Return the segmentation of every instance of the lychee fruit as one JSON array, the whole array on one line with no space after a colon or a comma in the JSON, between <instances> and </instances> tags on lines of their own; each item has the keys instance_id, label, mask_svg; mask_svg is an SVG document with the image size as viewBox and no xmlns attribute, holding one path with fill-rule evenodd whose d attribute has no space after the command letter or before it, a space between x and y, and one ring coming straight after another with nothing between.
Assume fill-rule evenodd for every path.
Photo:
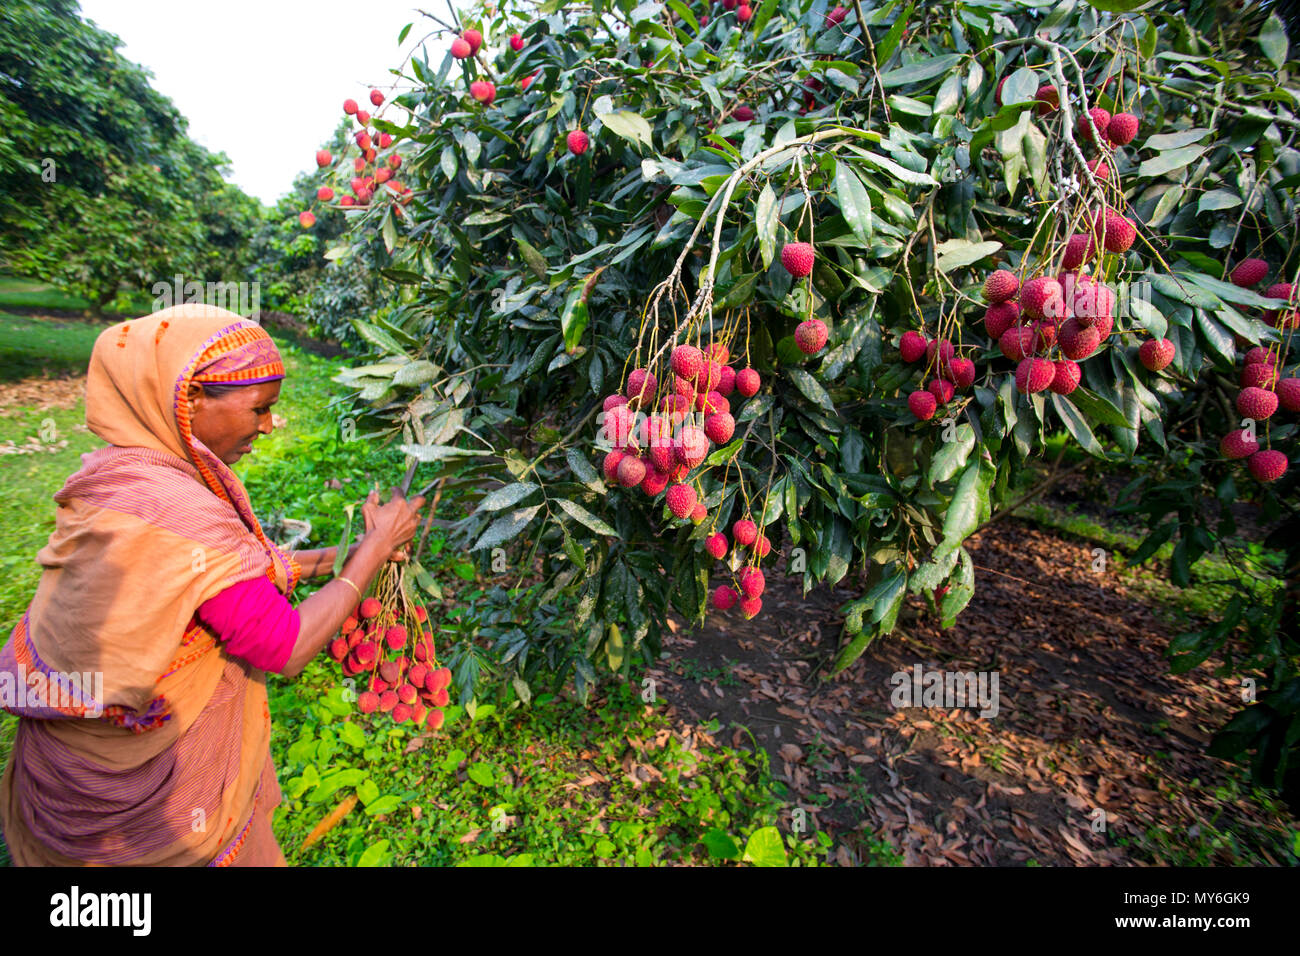
<instances>
[{"instance_id":1,"label":"lychee fruit","mask_svg":"<svg viewBox=\"0 0 1300 956\"><path fill-rule=\"evenodd\" d=\"M316 219L313 213L309 211L304 211L299 214L299 223L304 228L310 228L315 225Z\"/></svg>"},{"instance_id":2,"label":"lychee fruit","mask_svg":"<svg viewBox=\"0 0 1300 956\"><path fill-rule=\"evenodd\" d=\"M990 305L986 310L984 317L985 328L991 338L996 341L1013 325L1018 321L1020 314L1019 304L1013 301L1007 301Z\"/></svg>"},{"instance_id":3,"label":"lychee fruit","mask_svg":"<svg viewBox=\"0 0 1300 956\"><path fill-rule=\"evenodd\" d=\"M759 390L761 382L759 374L753 368L745 368L736 373L736 389L743 397L752 397Z\"/></svg>"},{"instance_id":4,"label":"lychee fruit","mask_svg":"<svg viewBox=\"0 0 1300 956\"><path fill-rule=\"evenodd\" d=\"M628 376L626 393L628 398L640 398L644 401L650 399L655 393L657 383L654 374L643 368L636 368Z\"/></svg>"},{"instance_id":5,"label":"lychee fruit","mask_svg":"<svg viewBox=\"0 0 1300 956\"><path fill-rule=\"evenodd\" d=\"M988 303L995 304L1004 302L1014 297L1019 289L1019 282L1014 272L1000 269L988 276L983 287L983 296Z\"/></svg>"},{"instance_id":6,"label":"lychee fruit","mask_svg":"<svg viewBox=\"0 0 1300 956\"><path fill-rule=\"evenodd\" d=\"M1265 363L1271 365L1275 365L1275 354L1271 349L1261 346L1256 346L1249 350L1244 357L1244 364L1248 365L1253 364Z\"/></svg>"},{"instance_id":7,"label":"lychee fruit","mask_svg":"<svg viewBox=\"0 0 1300 956\"><path fill-rule=\"evenodd\" d=\"M510 46L513 51L518 52L522 50L524 46L524 41L521 35L517 33L511 35L509 42Z\"/></svg>"},{"instance_id":8,"label":"lychee fruit","mask_svg":"<svg viewBox=\"0 0 1300 956\"><path fill-rule=\"evenodd\" d=\"M581 130L574 130L568 133L566 141L569 151L574 155L580 155L586 152L589 146L590 140L588 134Z\"/></svg>"},{"instance_id":9,"label":"lychee fruit","mask_svg":"<svg viewBox=\"0 0 1300 956\"><path fill-rule=\"evenodd\" d=\"M825 323L817 319L811 319L800 323L795 330L795 341L798 348L806 354L811 355L815 354L825 346L828 338L828 331Z\"/></svg>"},{"instance_id":10,"label":"lychee fruit","mask_svg":"<svg viewBox=\"0 0 1300 956\"><path fill-rule=\"evenodd\" d=\"M690 517L691 521L697 525L702 523L708 515L707 509L701 502L697 502L691 512Z\"/></svg>"},{"instance_id":11,"label":"lychee fruit","mask_svg":"<svg viewBox=\"0 0 1300 956\"><path fill-rule=\"evenodd\" d=\"M476 54L481 46L483 37L477 29L470 28L463 31L461 37L469 44L471 51L471 55Z\"/></svg>"},{"instance_id":12,"label":"lychee fruit","mask_svg":"<svg viewBox=\"0 0 1300 956\"><path fill-rule=\"evenodd\" d=\"M428 729L432 731L437 731L443 726L445 719L445 713L439 709L435 708L430 710L427 715L425 724Z\"/></svg>"},{"instance_id":13,"label":"lychee fruit","mask_svg":"<svg viewBox=\"0 0 1300 956\"><path fill-rule=\"evenodd\" d=\"M1096 324L1086 327L1081 325L1078 317L1070 317L1059 327L1057 339L1061 350L1067 358L1074 360L1084 359L1096 351L1100 343L1101 337L1100 331Z\"/></svg>"},{"instance_id":14,"label":"lychee fruit","mask_svg":"<svg viewBox=\"0 0 1300 956\"><path fill-rule=\"evenodd\" d=\"M737 592L729 586L725 585L720 585L713 591L711 599L712 606L716 609L723 611L728 610L734 606L738 597Z\"/></svg>"},{"instance_id":15,"label":"lychee fruit","mask_svg":"<svg viewBox=\"0 0 1300 956\"><path fill-rule=\"evenodd\" d=\"M604 459L602 469L607 482L613 483L618 481L618 468L621 461L627 454L623 451L616 449L607 453Z\"/></svg>"},{"instance_id":16,"label":"lychee fruit","mask_svg":"<svg viewBox=\"0 0 1300 956\"><path fill-rule=\"evenodd\" d=\"M721 412L706 417L704 429L707 437L716 444L724 444L729 441L734 433L735 427L735 420L729 413Z\"/></svg>"},{"instance_id":17,"label":"lychee fruit","mask_svg":"<svg viewBox=\"0 0 1300 956\"><path fill-rule=\"evenodd\" d=\"M1060 105L1059 90L1053 85L1047 84L1039 87L1034 98L1038 101L1037 111L1039 116L1044 116L1059 109Z\"/></svg>"},{"instance_id":18,"label":"lychee fruit","mask_svg":"<svg viewBox=\"0 0 1300 956\"><path fill-rule=\"evenodd\" d=\"M754 116L754 112L752 108L746 105L740 105L733 110L732 117L736 120L746 122L752 120Z\"/></svg>"},{"instance_id":19,"label":"lychee fruit","mask_svg":"<svg viewBox=\"0 0 1300 956\"><path fill-rule=\"evenodd\" d=\"M1273 390L1278 382L1278 375L1274 366L1266 363L1245 364L1240 377L1240 384L1244 387L1256 387L1267 390Z\"/></svg>"},{"instance_id":20,"label":"lychee fruit","mask_svg":"<svg viewBox=\"0 0 1300 956\"><path fill-rule=\"evenodd\" d=\"M329 166L333 160L331 152L329 150L321 149L316 152L316 160L320 168Z\"/></svg>"},{"instance_id":21,"label":"lychee fruit","mask_svg":"<svg viewBox=\"0 0 1300 956\"><path fill-rule=\"evenodd\" d=\"M409 704L403 703L399 703L392 709L391 716L395 723L403 723L411 719L412 714L412 710Z\"/></svg>"},{"instance_id":22,"label":"lychee fruit","mask_svg":"<svg viewBox=\"0 0 1300 956\"><path fill-rule=\"evenodd\" d=\"M651 498L657 497L667 486L671 480L669 472L660 468L652 462L646 466L645 475L640 484L641 490Z\"/></svg>"},{"instance_id":23,"label":"lychee fruit","mask_svg":"<svg viewBox=\"0 0 1300 956\"><path fill-rule=\"evenodd\" d=\"M748 620L751 619L761 612L762 606L762 600L758 597L752 598L741 598L739 602L739 607L743 617Z\"/></svg>"},{"instance_id":24,"label":"lychee fruit","mask_svg":"<svg viewBox=\"0 0 1300 956\"><path fill-rule=\"evenodd\" d=\"M400 702L410 705L415 703L418 693L415 687L410 684L404 684L397 688L397 694Z\"/></svg>"},{"instance_id":25,"label":"lychee fruit","mask_svg":"<svg viewBox=\"0 0 1300 956\"><path fill-rule=\"evenodd\" d=\"M948 365L945 377L958 388L966 388L973 384L976 373L976 368L973 360L966 358L958 358L951 361Z\"/></svg>"},{"instance_id":26,"label":"lychee fruit","mask_svg":"<svg viewBox=\"0 0 1300 956\"><path fill-rule=\"evenodd\" d=\"M370 101L375 107L382 105L385 98L382 92L377 89L372 89L369 94Z\"/></svg>"},{"instance_id":27,"label":"lychee fruit","mask_svg":"<svg viewBox=\"0 0 1300 956\"><path fill-rule=\"evenodd\" d=\"M1292 297L1293 288L1291 283L1279 283L1269 286L1264 295L1267 298L1281 299L1290 301Z\"/></svg>"},{"instance_id":28,"label":"lychee fruit","mask_svg":"<svg viewBox=\"0 0 1300 956\"><path fill-rule=\"evenodd\" d=\"M1001 335L998 342L1000 350L1005 357L1013 361L1019 362L1034 351L1036 343L1036 333L1029 327L1022 325L1017 325L1009 328Z\"/></svg>"},{"instance_id":29,"label":"lychee fruit","mask_svg":"<svg viewBox=\"0 0 1300 956\"><path fill-rule=\"evenodd\" d=\"M721 375L717 390L723 397L728 396L735 390L736 382L736 373L735 369L728 365L723 365Z\"/></svg>"},{"instance_id":30,"label":"lychee fruit","mask_svg":"<svg viewBox=\"0 0 1300 956\"><path fill-rule=\"evenodd\" d=\"M1108 125L1105 129L1107 137L1112 145L1126 145L1134 139L1138 131L1139 125L1137 117L1130 113L1121 112L1113 115Z\"/></svg>"},{"instance_id":31,"label":"lychee fruit","mask_svg":"<svg viewBox=\"0 0 1300 956\"><path fill-rule=\"evenodd\" d=\"M753 544L757 538L758 532L757 526L752 520L746 519L739 519L733 524L732 531L733 536L737 542L743 546L748 546Z\"/></svg>"},{"instance_id":32,"label":"lychee fruit","mask_svg":"<svg viewBox=\"0 0 1300 956\"><path fill-rule=\"evenodd\" d=\"M1282 477L1286 472L1288 465L1288 460L1285 454L1277 450L1260 450L1250 456L1247 462L1248 467L1253 477L1262 482L1272 482Z\"/></svg>"},{"instance_id":33,"label":"lychee fruit","mask_svg":"<svg viewBox=\"0 0 1300 956\"><path fill-rule=\"evenodd\" d=\"M844 6L837 5L826 14L825 19L825 26L829 28L842 22L847 15L847 10Z\"/></svg>"},{"instance_id":34,"label":"lychee fruit","mask_svg":"<svg viewBox=\"0 0 1300 956\"><path fill-rule=\"evenodd\" d=\"M787 243L781 248L780 259L783 266L793 277L798 278L808 276L812 271L814 259L814 252L811 244L801 242Z\"/></svg>"},{"instance_id":35,"label":"lychee fruit","mask_svg":"<svg viewBox=\"0 0 1300 956\"><path fill-rule=\"evenodd\" d=\"M1079 118L1077 135L1082 141L1094 141L1093 123L1103 138L1107 137L1111 114L1103 108L1095 107ZM1088 122L1090 117L1093 122Z\"/></svg>"},{"instance_id":36,"label":"lychee fruit","mask_svg":"<svg viewBox=\"0 0 1300 956\"><path fill-rule=\"evenodd\" d=\"M908 406L914 416L919 420L927 420L933 417L937 408L937 400L934 394L927 390L912 391L908 397Z\"/></svg>"},{"instance_id":37,"label":"lychee fruit","mask_svg":"<svg viewBox=\"0 0 1300 956\"><path fill-rule=\"evenodd\" d=\"M1087 162L1087 167L1093 174L1098 181L1103 182L1108 181L1110 174L1110 168L1108 164L1104 159L1096 158Z\"/></svg>"},{"instance_id":38,"label":"lychee fruit","mask_svg":"<svg viewBox=\"0 0 1300 956\"><path fill-rule=\"evenodd\" d=\"M1290 412L1300 412L1300 378L1291 377L1280 381L1274 389L1281 407Z\"/></svg>"},{"instance_id":39,"label":"lychee fruit","mask_svg":"<svg viewBox=\"0 0 1300 956\"><path fill-rule=\"evenodd\" d=\"M765 579L762 571L754 567L745 567L739 572L738 581L742 593L749 598L756 598L762 595L765 588Z\"/></svg>"},{"instance_id":40,"label":"lychee fruit","mask_svg":"<svg viewBox=\"0 0 1300 956\"><path fill-rule=\"evenodd\" d=\"M406 628L399 624L389 628L385 635L385 642L390 649L397 650L405 646L408 636Z\"/></svg>"},{"instance_id":41,"label":"lychee fruit","mask_svg":"<svg viewBox=\"0 0 1300 956\"><path fill-rule=\"evenodd\" d=\"M1136 229L1132 222L1113 209L1108 208L1103 212L1099 212L1094 223L1094 231L1107 250L1114 253L1125 253L1133 244L1136 238Z\"/></svg>"},{"instance_id":42,"label":"lychee fruit","mask_svg":"<svg viewBox=\"0 0 1300 956\"><path fill-rule=\"evenodd\" d=\"M350 98L344 101L343 110L347 115L355 115L358 110L358 105L356 101Z\"/></svg>"},{"instance_id":43,"label":"lychee fruit","mask_svg":"<svg viewBox=\"0 0 1300 956\"><path fill-rule=\"evenodd\" d=\"M1259 449L1258 442L1248 437L1247 429L1239 429L1229 433L1220 440L1219 447L1220 454L1224 457L1230 459L1237 459L1246 458L1256 453Z\"/></svg>"},{"instance_id":44,"label":"lychee fruit","mask_svg":"<svg viewBox=\"0 0 1300 956\"><path fill-rule=\"evenodd\" d=\"M674 348L670 356L670 366L674 373L691 384L692 396L694 391L694 381L702 370L704 362L703 354L698 348L688 345L682 345Z\"/></svg>"},{"instance_id":45,"label":"lychee fruit","mask_svg":"<svg viewBox=\"0 0 1300 956\"><path fill-rule=\"evenodd\" d=\"M1278 396L1273 392L1256 387L1247 387L1240 392L1236 401L1236 408L1242 416L1261 421L1268 419L1277 409L1279 402Z\"/></svg>"},{"instance_id":46,"label":"lychee fruit","mask_svg":"<svg viewBox=\"0 0 1300 956\"><path fill-rule=\"evenodd\" d=\"M925 355L928 343L924 335L919 332L912 330L904 333L900 340L899 346L902 357L905 362L912 363L917 361Z\"/></svg>"},{"instance_id":47,"label":"lychee fruit","mask_svg":"<svg viewBox=\"0 0 1300 956\"><path fill-rule=\"evenodd\" d=\"M613 407L604 413L603 428L605 436L614 446L621 447L627 444L632 437L633 415L628 405L620 404Z\"/></svg>"},{"instance_id":48,"label":"lychee fruit","mask_svg":"<svg viewBox=\"0 0 1300 956\"><path fill-rule=\"evenodd\" d=\"M331 187L323 186L317 190L317 199L321 201L329 201L333 199L335 195L334 191Z\"/></svg>"},{"instance_id":49,"label":"lychee fruit","mask_svg":"<svg viewBox=\"0 0 1300 956\"><path fill-rule=\"evenodd\" d=\"M1021 290L1019 299L1020 307L1025 315L1035 319L1063 317L1063 291L1059 282L1055 278L1043 276L1028 280Z\"/></svg>"},{"instance_id":50,"label":"lychee fruit","mask_svg":"<svg viewBox=\"0 0 1300 956\"><path fill-rule=\"evenodd\" d=\"M1255 285L1264 279L1269 270L1269 265L1265 260L1257 258L1247 258L1239 263L1230 274L1230 281L1239 287L1247 288Z\"/></svg>"},{"instance_id":51,"label":"lychee fruit","mask_svg":"<svg viewBox=\"0 0 1300 956\"><path fill-rule=\"evenodd\" d=\"M382 712L391 712L400 702L396 692L391 690L386 690L379 696L379 710Z\"/></svg>"},{"instance_id":52,"label":"lychee fruit","mask_svg":"<svg viewBox=\"0 0 1300 956\"><path fill-rule=\"evenodd\" d=\"M681 429L673 444L677 460L683 463L689 468L694 468L703 462L708 453L708 437L703 430L695 426L686 426Z\"/></svg>"},{"instance_id":53,"label":"lychee fruit","mask_svg":"<svg viewBox=\"0 0 1300 956\"><path fill-rule=\"evenodd\" d=\"M474 99L487 105L491 105L494 99L496 90L494 84L488 81L480 80L470 83L470 91L471 95Z\"/></svg>"},{"instance_id":54,"label":"lychee fruit","mask_svg":"<svg viewBox=\"0 0 1300 956\"><path fill-rule=\"evenodd\" d=\"M938 405L944 405L951 401L955 393L954 384L943 379L934 379L927 385L927 389L934 397Z\"/></svg>"},{"instance_id":55,"label":"lychee fruit","mask_svg":"<svg viewBox=\"0 0 1300 956\"><path fill-rule=\"evenodd\" d=\"M1063 395L1068 395L1076 389L1081 379L1081 367L1075 362L1068 359L1054 361L1054 373L1052 381L1049 387L1053 392Z\"/></svg>"},{"instance_id":56,"label":"lychee fruit","mask_svg":"<svg viewBox=\"0 0 1300 956\"><path fill-rule=\"evenodd\" d=\"M759 533L752 547L755 554L760 558L767 556L771 550L771 544L766 535Z\"/></svg>"},{"instance_id":57,"label":"lychee fruit","mask_svg":"<svg viewBox=\"0 0 1300 956\"><path fill-rule=\"evenodd\" d=\"M1168 366L1172 361L1175 355L1175 347L1171 340L1163 339L1149 339L1139 347L1139 358L1143 365L1150 371L1157 372Z\"/></svg>"},{"instance_id":58,"label":"lychee fruit","mask_svg":"<svg viewBox=\"0 0 1300 956\"><path fill-rule=\"evenodd\" d=\"M678 518L688 518L697 503L697 494L693 486L679 483L668 488L666 495L666 501L671 512Z\"/></svg>"},{"instance_id":59,"label":"lychee fruit","mask_svg":"<svg viewBox=\"0 0 1300 956\"><path fill-rule=\"evenodd\" d=\"M1063 255L1062 268L1068 270L1076 269L1093 258L1096 250L1095 241L1091 235L1079 233L1081 234L1073 234L1067 242L1066 249Z\"/></svg>"},{"instance_id":60,"label":"lychee fruit","mask_svg":"<svg viewBox=\"0 0 1300 956\"><path fill-rule=\"evenodd\" d=\"M371 597L363 600L360 605L359 609L361 617L367 620L375 618L382 611L382 606L378 599Z\"/></svg>"},{"instance_id":61,"label":"lychee fruit","mask_svg":"<svg viewBox=\"0 0 1300 956\"><path fill-rule=\"evenodd\" d=\"M633 455L627 455L619 461L617 468L617 482L624 487L631 488L640 484L646 475L646 464L640 457Z\"/></svg>"},{"instance_id":62,"label":"lychee fruit","mask_svg":"<svg viewBox=\"0 0 1300 956\"><path fill-rule=\"evenodd\" d=\"M337 638L330 643L330 656L336 661L341 661L348 655L349 649L347 640L343 638Z\"/></svg>"},{"instance_id":63,"label":"lychee fruit","mask_svg":"<svg viewBox=\"0 0 1300 956\"><path fill-rule=\"evenodd\" d=\"M705 544L705 549L710 555L716 559L721 559L726 555L729 545L725 534L721 532L717 532L706 539Z\"/></svg>"},{"instance_id":64,"label":"lychee fruit","mask_svg":"<svg viewBox=\"0 0 1300 956\"><path fill-rule=\"evenodd\" d=\"M729 361L730 355L728 348L725 344L718 342L713 342L708 345L703 353L706 359L719 363L720 366L724 366Z\"/></svg>"},{"instance_id":65,"label":"lychee fruit","mask_svg":"<svg viewBox=\"0 0 1300 956\"><path fill-rule=\"evenodd\" d=\"M753 18L753 10L749 5L742 3L738 6L737 13L737 19L742 23L747 23Z\"/></svg>"},{"instance_id":66,"label":"lychee fruit","mask_svg":"<svg viewBox=\"0 0 1300 956\"><path fill-rule=\"evenodd\" d=\"M1023 359L1018 363L1015 375L1015 379L1017 390L1027 394L1040 392L1048 388L1055 379L1055 366L1053 362L1044 358L1031 357Z\"/></svg>"}]
</instances>

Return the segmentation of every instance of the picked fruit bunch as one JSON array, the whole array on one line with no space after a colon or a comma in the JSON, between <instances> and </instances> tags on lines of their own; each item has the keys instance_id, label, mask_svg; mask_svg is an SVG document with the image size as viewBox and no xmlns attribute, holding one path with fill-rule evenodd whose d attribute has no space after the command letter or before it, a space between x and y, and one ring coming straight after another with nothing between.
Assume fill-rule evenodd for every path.
<instances>
[{"instance_id":1,"label":"picked fruit bunch","mask_svg":"<svg viewBox=\"0 0 1300 956\"><path fill-rule=\"evenodd\" d=\"M318 187L316 198L320 203L332 203L337 197L337 205L331 208L365 208L378 199L391 199L394 203L394 212L400 219L406 216L401 207L410 203L414 197L413 191L395 178L403 162L401 155L394 150L382 156L380 151L389 150L393 142L393 135L373 129L370 112L360 108L354 99L346 99L343 105L344 113L355 118L360 127L352 136L359 153L352 162L347 192L343 189L341 179L347 174L343 156L335 157L329 150L321 149L316 152L316 165L323 170L330 169L339 180L335 185L327 184ZM316 223L316 215L311 209L300 212L299 223L304 228L311 228ZM368 96L373 107L380 107L385 101L384 93L373 88Z\"/></svg>"},{"instance_id":2,"label":"picked fruit bunch","mask_svg":"<svg viewBox=\"0 0 1300 956\"><path fill-rule=\"evenodd\" d=\"M438 664L426 606L408 602L403 580L406 570L392 561L379 571L372 596L362 599L342 626L341 635L329 645L330 656L341 663L345 677L367 676L364 689L358 694L357 705L362 714L387 713L396 724L409 723L435 731L442 727L451 691L451 670Z\"/></svg>"}]
</instances>

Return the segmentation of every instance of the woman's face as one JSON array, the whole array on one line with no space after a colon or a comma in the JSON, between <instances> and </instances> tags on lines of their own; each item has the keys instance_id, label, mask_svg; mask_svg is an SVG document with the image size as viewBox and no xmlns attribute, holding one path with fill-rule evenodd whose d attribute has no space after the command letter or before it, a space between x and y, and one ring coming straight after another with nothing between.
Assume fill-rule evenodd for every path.
<instances>
[{"instance_id":1,"label":"woman's face","mask_svg":"<svg viewBox=\"0 0 1300 956\"><path fill-rule=\"evenodd\" d=\"M191 426L193 434L227 465L233 465L251 450L251 444L259 434L270 435L273 430L271 407L278 401L281 388L281 380L240 387L219 398L204 394L199 383L190 383Z\"/></svg>"}]
</instances>

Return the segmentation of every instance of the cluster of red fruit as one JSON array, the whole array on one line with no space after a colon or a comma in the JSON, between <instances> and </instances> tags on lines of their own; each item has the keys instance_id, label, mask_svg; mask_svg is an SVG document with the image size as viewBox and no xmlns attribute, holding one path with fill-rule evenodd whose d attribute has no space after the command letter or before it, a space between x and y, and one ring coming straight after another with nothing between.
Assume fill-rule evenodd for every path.
<instances>
[{"instance_id":1,"label":"cluster of red fruit","mask_svg":"<svg viewBox=\"0 0 1300 956\"><path fill-rule=\"evenodd\" d=\"M467 27L451 44L450 51L453 57L463 60L476 56L483 43L483 37L479 30ZM495 100L496 90L495 84L489 80L480 79L470 82L469 90L472 98L488 107ZM509 38L510 48L518 53L526 45L520 34L516 33ZM525 92L537 73L522 80L521 88Z\"/></svg>"},{"instance_id":2,"label":"cluster of red fruit","mask_svg":"<svg viewBox=\"0 0 1300 956\"><path fill-rule=\"evenodd\" d=\"M353 161L354 175L350 182L351 195L345 194L338 198L339 208L367 207L381 186L402 205L408 204L414 197L412 189L393 178L403 162L401 155L392 151L380 162L379 151L391 147L393 139L390 133L373 131L369 126L371 117L369 112L360 108L355 100L348 98L343 105L344 114L355 117L361 128L353 136L360 153ZM330 150L322 149L316 152L317 166L323 170L336 162ZM336 190L326 184L317 190L316 199L321 202L330 202L336 198ZM317 217L308 209L299 214L300 223L305 229L314 226ZM368 97L375 108L383 104L385 97L379 89L372 89ZM394 207L399 218L404 215L400 207Z\"/></svg>"},{"instance_id":3,"label":"cluster of red fruit","mask_svg":"<svg viewBox=\"0 0 1300 956\"><path fill-rule=\"evenodd\" d=\"M732 534L737 544L750 549L750 556L739 572L735 581L736 587L724 584L716 587L711 593L711 604L718 610L727 611L739 602L740 611L746 619L751 619L762 610L761 596L765 588L765 577L756 563L770 552L772 544L749 517L736 520L732 528ZM730 548L726 533L716 532L705 540L705 550L714 558L720 560L725 558Z\"/></svg>"},{"instance_id":4,"label":"cluster of red fruit","mask_svg":"<svg viewBox=\"0 0 1300 956\"><path fill-rule=\"evenodd\" d=\"M1284 365L1285 345L1279 343L1268 347L1256 347L1247 352L1240 379L1242 389L1236 400L1236 409L1244 417L1256 423L1266 421L1281 408L1289 412L1300 412L1300 377L1279 378ZM1272 482L1282 477L1288 469L1288 456L1278 449L1261 449L1253 424L1226 434L1219 443L1220 454L1229 459L1245 459L1250 473L1260 482ZM1285 308L1266 310L1264 319L1283 331L1300 327L1300 315L1294 307L1295 287L1288 282L1269 286L1264 296L1286 302ZM1264 260L1252 258L1242 261L1228 276L1239 287L1248 288L1262 282L1270 269Z\"/></svg>"},{"instance_id":5,"label":"cluster of red fruit","mask_svg":"<svg viewBox=\"0 0 1300 956\"><path fill-rule=\"evenodd\" d=\"M367 688L358 695L357 704L362 714L388 713L397 724L408 722L434 730L441 728L445 717L443 710L450 702L451 671L437 664L432 632L422 627L428 619L426 607L416 605L408 622L419 629L419 637L411 642L407 625L398 622L396 612L387 608L376 597L367 597L356 607L329 648L330 657L341 663L344 675L350 677L365 673L371 674ZM411 657L404 654L409 644Z\"/></svg>"},{"instance_id":6,"label":"cluster of red fruit","mask_svg":"<svg viewBox=\"0 0 1300 956\"><path fill-rule=\"evenodd\" d=\"M814 265L815 254L812 244L800 242L784 244L780 252L780 261L789 274L795 278L803 278L810 275ZM809 319L800 323L796 328L794 337L796 344L801 351L809 355L817 354L825 345L828 339L828 330L823 321L815 319Z\"/></svg>"},{"instance_id":7,"label":"cluster of red fruit","mask_svg":"<svg viewBox=\"0 0 1300 956\"><path fill-rule=\"evenodd\" d=\"M737 20L742 24L747 23L752 19L754 12L750 4L741 0L721 0L721 6L727 11L736 10Z\"/></svg>"}]
</instances>

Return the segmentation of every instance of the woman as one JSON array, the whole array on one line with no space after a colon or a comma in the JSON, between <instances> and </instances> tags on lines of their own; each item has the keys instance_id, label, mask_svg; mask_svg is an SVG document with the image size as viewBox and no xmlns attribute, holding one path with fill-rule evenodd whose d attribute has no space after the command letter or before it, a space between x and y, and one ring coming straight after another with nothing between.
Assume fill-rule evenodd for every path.
<instances>
[{"instance_id":1,"label":"woman","mask_svg":"<svg viewBox=\"0 0 1300 956\"><path fill-rule=\"evenodd\" d=\"M285 368L274 345L261 327L221 308L187 304L111 326L95 342L86 381L86 425L109 445L83 457L83 466L56 495L56 529L37 557L44 569L34 598L0 655L0 680L40 689L8 709L22 717L0 787L0 828L17 865L285 865L270 825L280 794L269 752L270 721L265 683L267 669L294 677L330 641L386 560L401 559L417 528L423 497L406 502L396 490L383 506L374 492L363 507L366 530L338 577L295 608L285 599L300 579L330 573L335 549L288 554L267 539L231 466L249 452L258 434L269 434Z\"/></svg>"}]
</instances>

